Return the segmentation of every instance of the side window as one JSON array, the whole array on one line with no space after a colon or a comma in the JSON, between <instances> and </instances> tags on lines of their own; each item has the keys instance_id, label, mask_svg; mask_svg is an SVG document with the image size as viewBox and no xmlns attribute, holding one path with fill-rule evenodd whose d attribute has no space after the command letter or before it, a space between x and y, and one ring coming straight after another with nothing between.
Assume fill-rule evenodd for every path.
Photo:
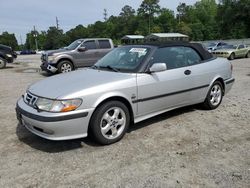
<instances>
[{"instance_id":1,"label":"side window","mask_svg":"<svg viewBox=\"0 0 250 188\"><path fill-rule=\"evenodd\" d=\"M98 40L99 44L99 47L102 49L112 48L111 47L109 40Z\"/></svg>"},{"instance_id":2,"label":"side window","mask_svg":"<svg viewBox=\"0 0 250 188\"><path fill-rule=\"evenodd\" d=\"M151 60L152 64L155 63L164 63L167 65L167 69L173 69L188 66L188 65L185 59L185 55L184 48L182 47L163 47L165 48L160 48L156 50L156 51L152 57Z\"/></svg>"},{"instance_id":3,"label":"side window","mask_svg":"<svg viewBox=\"0 0 250 188\"><path fill-rule=\"evenodd\" d=\"M195 64L199 64L201 62L201 58L199 54L193 49L189 47L184 47L184 49L186 57L186 62L188 66L195 65Z\"/></svg>"},{"instance_id":4,"label":"side window","mask_svg":"<svg viewBox=\"0 0 250 188\"><path fill-rule=\"evenodd\" d=\"M97 47L95 41L94 40L92 41L87 41L82 44L82 47L86 47L88 50L93 49L97 49Z\"/></svg>"},{"instance_id":5,"label":"side window","mask_svg":"<svg viewBox=\"0 0 250 188\"><path fill-rule=\"evenodd\" d=\"M243 49L244 47L244 45L239 45L238 49Z\"/></svg>"}]
</instances>

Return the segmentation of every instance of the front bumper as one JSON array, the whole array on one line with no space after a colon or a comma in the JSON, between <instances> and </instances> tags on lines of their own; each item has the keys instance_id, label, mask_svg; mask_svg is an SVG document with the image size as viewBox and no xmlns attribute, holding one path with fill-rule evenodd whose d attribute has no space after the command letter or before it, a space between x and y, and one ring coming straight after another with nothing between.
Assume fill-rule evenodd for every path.
<instances>
[{"instance_id":1,"label":"front bumper","mask_svg":"<svg viewBox=\"0 0 250 188\"><path fill-rule=\"evenodd\" d=\"M9 57L7 55L6 59L8 63L13 63L14 61L14 57L13 56Z\"/></svg>"},{"instance_id":2,"label":"front bumper","mask_svg":"<svg viewBox=\"0 0 250 188\"><path fill-rule=\"evenodd\" d=\"M35 109L26 104L22 97L17 103L16 110L17 118L21 124L25 126L29 131L41 137L51 140L66 140L86 137L87 136L89 121L94 109L88 109L80 110L64 113L59 113L39 112Z\"/></svg>"},{"instance_id":3,"label":"front bumper","mask_svg":"<svg viewBox=\"0 0 250 188\"><path fill-rule=\"evenodd\" d=\"M53 65L52 65L47 62L43 62L40 66L40 67L43 71L52 72L53 73L57 72L58 69Z\"/></svg>"}]
</instances>

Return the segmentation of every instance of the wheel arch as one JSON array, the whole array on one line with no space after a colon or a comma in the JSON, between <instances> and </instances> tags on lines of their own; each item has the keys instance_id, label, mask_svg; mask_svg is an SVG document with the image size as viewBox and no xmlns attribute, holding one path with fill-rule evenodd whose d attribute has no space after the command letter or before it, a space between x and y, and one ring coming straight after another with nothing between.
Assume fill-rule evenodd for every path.
<instances>
[{"instance_id":1,"label":"wheel arch","mask_svg":"<svg viewBox=\"0 0 250 188\"><path fill-rule=\"evenodd\" d=\"M221 76L217 76L217 78L216 76L210 84L209 89L211 88L214 82L218 81L222 84L223 94L224 96L225 92L225 83L222 77ZM209 90L208 89L208 91L209 91Z\"/></svg>"},{"instance_id":2,"label":"wheel arch","mask_svg":"<svg viewBox=\"0 0 250 188\"><path fill-rule=\"evenodd\" d=\"M95 108L95 109L93 113L92 114L90 119L92 118L95 112L99 107L105 103L109 102L110 101L118 101L123 103L128 108L130 117L130 124L133 124L134 122L134 115L132 106L128 99L125 99L127 98L119 95L115 95L117 96L111 96L103 98L97 102L96 101ZM88 126L88 131L90 130Z\"/></svg>"},{"instance_id":3,"label":"wheel arch","mask_svg":"<svg viewBox=\"0 0 250 188\"><path fill-rule=\"evenodd\" d=\"M57 66L60 62L64 61L68 61L72 63L73 67L74 70L76 67L74 62L71 58L65 57L62 58L58 59L56 64Z\"/></svg>"}]
</instances>

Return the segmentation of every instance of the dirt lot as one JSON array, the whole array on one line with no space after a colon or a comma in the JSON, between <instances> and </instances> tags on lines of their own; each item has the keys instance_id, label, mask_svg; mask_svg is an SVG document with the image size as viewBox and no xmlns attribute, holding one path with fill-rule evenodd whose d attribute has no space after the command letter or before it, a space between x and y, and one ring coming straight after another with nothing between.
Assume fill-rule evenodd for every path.
<instances>
[{"instance_id":1,"label":"dirt lot","mask_svg":"<svg viewBox=\"0 0 250 188\"><path fill-rule=\"evenodd\" d=\"M28 85L47 76L39 72L39 56L19 56L15 64L9 64L7 68L0 71L0 187L125 187L129 188L154 187L250 187L250 59L240 59L233 61L236 82L229 94L225 97L221 106L213 111L205 111L193 106L184 108L169 112L133 126L122 140L118 143L105 147L97 145L89 139L82 139L56 142L45 140L34 135L18 124L15 115L15 104L17 100L25 91Z\"/></svg>"}]
</instances>

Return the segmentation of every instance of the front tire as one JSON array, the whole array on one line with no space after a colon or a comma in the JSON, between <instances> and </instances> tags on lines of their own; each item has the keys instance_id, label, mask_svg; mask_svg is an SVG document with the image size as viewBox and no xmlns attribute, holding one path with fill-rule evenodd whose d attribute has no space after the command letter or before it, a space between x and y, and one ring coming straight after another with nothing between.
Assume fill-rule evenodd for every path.
<instances>
[{"instance_id":1,"label":"front tire","mask_svg":"<svg viewBox=\"0 0 250 188\"><path fill-rule=\"evenodd\" d=\"M57 67L58 68L58 72L61 73L65 73L73 71L74 68L72 63L70 61L66 60L61 60L63 61L60 61Z\"/></svg>"},{"instance_id":2,"label":"front tire","mask_svg":"<svg viewBox=\"0 0 250 188\"><path fill-rule=\"evenodd\" d=\"M223 88L221 82L217 81L215 81L212 86L208 92L207 96L203 104L204 108L210 110L216 109L221 103L223 98Z\"/></svg>"},{"instance_id":3,"label":"front tire","mask_svg":"<svg viewBox=\"0 0 250 188\"><path fill-rule=\"evenodd\" d=\"M7 62L4 58L0 57L0 69L2 69L6 67L6 64Z\"/></svg>"},{"instance_id":4,"label":"front tire","mask_svg":"<svg viewBox=\"0 0 250 188\"><path fill-rule=\"evenodd\" d=\"M235 58L235 53L231 53L231 54L228 59L230 60L234 60Z\"/></svg>"},{"instance_id":5,"label":"front tire","mask_svg":"<svg viewBox=\"0 0 250 188\"><path fill-rule=\"evenodd\" d=\"M245 57L248 58L250 58L250 51L248 51Z\"/></svg>"},{"instance_id":6,"label":"front tire","mask_svg":"<svg viewBox=\"0 0 250 188\"><path fill-rule=\"evenodd\" d=\"M90 121L90 132L94 138L97 142L103 145L106 145L114 143L122 139L123 136L125 135L130 123L130 116L129 111L125 104L119 101L110 101L106 103L105 103L96 109Z\"/></svg>"}]
</instances>

